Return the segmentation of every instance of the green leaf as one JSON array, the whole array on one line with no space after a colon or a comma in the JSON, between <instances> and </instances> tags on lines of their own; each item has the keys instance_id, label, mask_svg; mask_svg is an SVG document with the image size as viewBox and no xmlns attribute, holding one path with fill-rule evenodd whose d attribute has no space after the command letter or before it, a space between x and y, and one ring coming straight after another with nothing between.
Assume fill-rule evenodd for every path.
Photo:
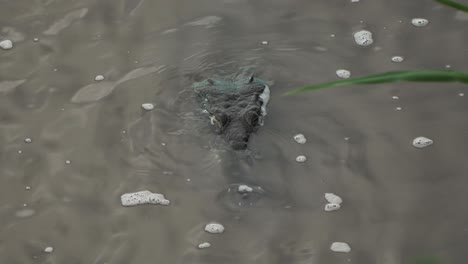
<instances>
[{"instance_id":1,"label":"green leaf","mask_svg":"<svg viewBox=\"0 0 468 264\"><path fill-rule=\"evenodd\" d=\"M468 12L468 6L465 5L460 3L449 0L434 0L440 3L457 9L466 12Z\"/></svg>"},{"instance_id":2,"label":"green leaf","mask_svg":"<svg viewBox=\"0 0 468 264\"><path fill-rule=\"evenodd\" d=\"M457 82L468 83L468 73L450 70L415 70L411 71L392 71L379 74L353 78L337 81L322 83L308 86L288 92L284 95L289 95L331 87L360 84L372 84L387 83L399 81L426 82Z\"/></svg>"},{"instance_id":3,"label":"green leaf","mask_svg":"<svg viewBox=\"0 0 468 264\"><path fill-rule=\"evenodd\" d=\"M438 258L434 257L421 257L417 258L413 258L409 263L410 264L441 264L441 263Z\"/></svg>"}]
</instances>

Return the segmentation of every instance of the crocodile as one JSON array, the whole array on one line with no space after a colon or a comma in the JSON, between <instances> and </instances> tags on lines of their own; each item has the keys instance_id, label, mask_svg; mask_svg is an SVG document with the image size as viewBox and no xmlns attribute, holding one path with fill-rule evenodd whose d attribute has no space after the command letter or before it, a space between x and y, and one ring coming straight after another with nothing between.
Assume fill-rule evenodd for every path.
<instances>
[{"instance_id":1,"label":"crocodile","mask_svg":"<svg viewBox=\"0 0 468 264\"><path fill-rule=\"evenodd\" d=\"M214 128L216 134L222 135L229 145L235 150L243 150L247 148L248 142L250 137L258 128L264 124L264 119L267 113L266 109L270 96L270 91L267 82L252 75L247 78L213 78L194 83L193 88L197 98L202 108L204 113L208 114L211 124Z\"/></svg>"}]
</instances>

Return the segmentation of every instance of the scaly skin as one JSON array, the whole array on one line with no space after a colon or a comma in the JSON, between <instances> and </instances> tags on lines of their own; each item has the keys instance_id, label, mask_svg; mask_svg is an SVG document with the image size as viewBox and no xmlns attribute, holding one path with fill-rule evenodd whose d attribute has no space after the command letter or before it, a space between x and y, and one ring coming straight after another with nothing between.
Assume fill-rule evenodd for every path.
<instances>
[{"instance_id":1,"label":"scaly skin","mask_svg":"<svg viewBox=\"0 0 468 264\"><path fill-rule=\"evenodd\" d=\"M209 114L212 125L214 125L217 133L223 134L225 138L234 149L245 149L250 136L263 122L263 117L265 114L265 106L268 101L261 96L266 91L270 92L265 81L252 77L248 78L230 79L209 79L193 84L193 88L198 98L203 109Z\"/></svg>"}]
</instances>

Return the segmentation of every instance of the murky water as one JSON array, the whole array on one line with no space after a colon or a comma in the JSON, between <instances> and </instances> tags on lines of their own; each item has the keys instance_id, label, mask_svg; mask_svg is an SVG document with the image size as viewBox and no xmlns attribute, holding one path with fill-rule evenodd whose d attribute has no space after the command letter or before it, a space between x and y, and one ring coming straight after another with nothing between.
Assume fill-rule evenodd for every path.
<instances>
[{"instance_id":1,"label":"murky water","mask_svg":"<svg viewBox=\"0 0 468 264\"><path fill-rule=\"evenodd\" d=\"M467 98L468 87L458 84L428 84L406 83L336 88L283 98L282 93L312 83L340 79L335 75L338 69L348 69L353 76L403 69L455 69L467 71L467 16L427 0L372 1L240 0L180 0L14 1L0 0L0 40L10 39L15 47L0 52L0 263L91 263L95 264L140 263L319 263L400 264L419 256L435 256L447 263L465 263L468 243L467 179ZM265 124L251 139L248 152L235 153L224 147L224 142L213 134L207 119L193 100L190 84L204 76L252 73L270 82L271 98ZM171 205L144 205L124 208L119 201L121 194L144 190L164 194ZM324 212L326 192L337 193L344 201L338 211ZM371 30L374 42L368 46L357 46L352 35L359 30ZM420 135L434 139L434 144L424 149L413 148L411 141ZM349 243L351 253L333 253L329 246L335 241ZM205 224L219 222L226 228L222 234L210 234L204 231ZM410 23L413 18L428 18L429 25L417 27ZM292 137L300 132L306 136L307 144L297 144ZM242 183L252 187L251 193L235 192ZM150 112L141 108L142 103L151 103L156 106ZM299 154L307 157L306 163L295 162ZM212 246L201 250L196 247L207 241ZM405 57L402 63L392 62L394 56ZM105 80L95 81L96 75L103 75ZM47 247L53 247L53 252L43 252Z\"/></svg>"}]
</instances>

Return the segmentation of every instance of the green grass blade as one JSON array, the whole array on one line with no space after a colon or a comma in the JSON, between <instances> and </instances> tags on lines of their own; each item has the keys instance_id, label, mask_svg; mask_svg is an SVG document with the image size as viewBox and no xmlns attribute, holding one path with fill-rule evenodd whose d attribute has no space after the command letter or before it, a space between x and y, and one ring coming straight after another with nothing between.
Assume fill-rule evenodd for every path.
<instances>
[{"instance_id":1,"label":"green grass blade","mask_svg":"<svg viewBox=\"0 0 468 264\"><path fill-rule=\"evenodd\" d=\"M412 261L409 262L409 264L441 264L441 263L438 258L434 257L420 257L418 258L413 258Z\"/></svg>"},{"instance_id":2,"label":"green grass blade","mask_svg":"<svg viewBox=\"0 0 468 264\"><path fill-rule=\"evenodd\" d=\"M455 2L451 0L434 0L440 3L457 9L466 12L468 12L468 6L465 5L457 2Z\"/></svg>"},{"instance_id":3,"label":"green grass blade","mask_svg":"<svg viewBox=\"0 0 468 264\"><path fill-rule=\"evenodd\" d=\"M370 84L387 83L399 81L426 82L457 82L468 83L468 73L450 70L415 70L413 71L394 71L361 77L352 78L348 79L311 85L288 92L284 95L290 95L324 88L360 84Z\"/></svg>"}]
</instances>

